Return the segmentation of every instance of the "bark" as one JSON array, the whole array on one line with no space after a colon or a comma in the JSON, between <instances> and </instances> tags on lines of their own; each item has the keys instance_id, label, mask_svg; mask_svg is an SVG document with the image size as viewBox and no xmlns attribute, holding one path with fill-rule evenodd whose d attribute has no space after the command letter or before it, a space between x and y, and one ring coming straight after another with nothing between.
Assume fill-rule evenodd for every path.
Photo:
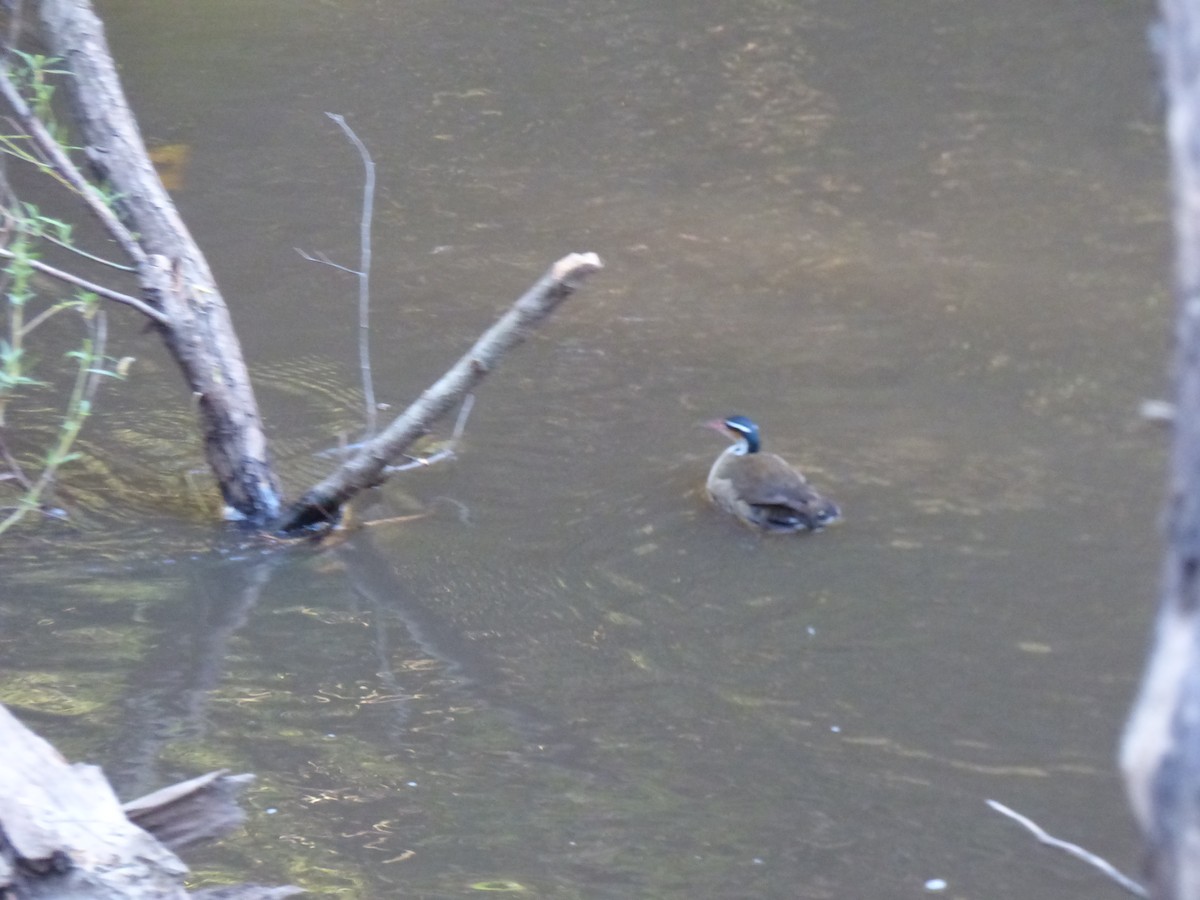
<instances>
[{"instance_id":1,"label":"bark","mask_svg":"<svg viewBox=\"0 0 1200 900\"><path fill-rule=\"evenodd\" d=\"M233 831L245 821L245 812L234 802L238 792L254 779L250 774L230 775L224 769L169 786L124 804L123 811L129 820L153 835L160 842L173 851L220 837Z\"/></svg>"},{"instance_id":2,"label":"bark","mask_svg":"<svg viewBox=\"0 0 1200 900\"><path fill-rule=\"evenodd\" d=\"M94 171L120 195L119 217L136 238L137 249L130 251L146 298L168 318L168 324L158 326L197 400L206 455L230 511L256 524L275 519L281 504L277 480L270 463L260 415L229 313L205 258L186 227L153 168L116 73L101 24L87 0L42 0L41 15L51 51L75 76L68 81L85 151Z\"/></svg>"},{"instance_id":3,"label":"bark","mask_svg":"<svg viewBox=\"0 0 1200 900\"><path fill-rule=\"evenodd\" d=\"M454 366L429 388L378 436L364 445L332 475L310 490L287 511L281 520L280 530L286 533L335 523L346 501L363 489L379 484L384 478L387 466L397 461L413 441L427 433L431 424L450 410L494 368L503 354L524 340L528 333L574 292L583 278L603 267L595 253L575 253L561 259L494 324Z\"/></svg>"},{"instance_id":4,"label":"bark","mask_svg":"<svg viewBox=\"0 0 1200 900\"><path fill-rule=\"evenodd\" d=\"M178 845L224 835L242 819L231 795L249 776L229 776L218 772L166 789L122 807L98 767L67 763L50 744L30 731L0 705L0 745L5 751L0 771L0 896L62 900L186 900L189 896L182 886L188 868L155 834L130 820L135 815ZM299 892L297 888L242 886L242 898L280 897Z\"/></svg>"},{"instance_id":5,"label":"bark","mask_svg":"<svg viewBox=\"0 0 1200 900\"><path fill-rule=\"evenodd\" d=\"M1166 514L1166 540L1158 612L1151 651L1138 698L1128 720L1121 750L1121 763L1131 804L1146 844L1149 891L1156 900L1180 900L1200 897L1200 6L1192 0L1160 0L1163 21L1157 33L1167 96L1167 131L1173 183L1173 216L1176 245L1176 314L1173 371L1175 411Z\"/></svg>"}]
</instances>

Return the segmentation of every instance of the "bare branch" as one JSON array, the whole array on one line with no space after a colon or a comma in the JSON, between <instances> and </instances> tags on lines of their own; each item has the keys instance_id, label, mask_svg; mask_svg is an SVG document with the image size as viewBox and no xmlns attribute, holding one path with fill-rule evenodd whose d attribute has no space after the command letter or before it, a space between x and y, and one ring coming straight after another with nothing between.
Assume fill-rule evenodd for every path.
<instances>
[{"instance_id":1,"label":"bare branch","mask_svg":"<svg viewBox=\"0 0 1200 900\"><path fill-rule=\"evenodd\" d=\"M338 520L343 504L358 492L383 482L387 465L400 457L415 439L428 432L431 424L444 415L497 365L505 352L522 342L529 333L575 291L584 278L602 268L602 262L595 253L573 253L561 259L500 318L448 372L429 388L376 438L368 442L335 473L311 489L282 516L278 530L286 533L330 525Z\"/></svg>"},{"instance_id":2,"label":"bare branch","mask_svg":"<svg viewBox=\"0 0 1200 900\"><path fill-rule=\"evenodd\" d=\"M359 290L359 355L365 410L365 437L369 439L375 436L378 416L370 359L369 307L370 303L369 284L372 257L371 236L375 187L375 164L366 146L341 115L326 112L327 116L335 122L359 152L364 168L364 182L362 208L360 220L360 263L357 275Z\"/></svg>"},{"instance_id":3,"label":"bare branch","mask_svg":"<svg viewBox=\"0 0 1200 900\"><path fill-rule=\"evenodd\" d=\"M81 289L129 306L162 324L169 324L169 319L165 314L147 304L142 300L80 277L42 262L36 259L28 259L27 261L31 268ZM14 258L14 253L0 247L0 258Z\"/></svg>"},{"instance_id":4,"label":"bare branch","mask_svg":"<svg viewBox=\"0 0 1200 900\"><path fill-rule=\"evenodd\" d=\"M44 240L78 256L101 265L121 271L136 274L136 268L104 258L63 241L45 232L38 234L39 239Z\"/></svg>"},{"instance_id":5,"label":"bare branch","mask_svg":"<svg viewBox=\"0 0 1200 900\"><path fill-rule=\"evenodd\" d=\"M325 265L352 275L359 276L360 272L343 265L337 263L331 260L324 254L319 253L314 255L308 253L300 248L293 248L304 260Z\"/></svg>"}]
</instances>

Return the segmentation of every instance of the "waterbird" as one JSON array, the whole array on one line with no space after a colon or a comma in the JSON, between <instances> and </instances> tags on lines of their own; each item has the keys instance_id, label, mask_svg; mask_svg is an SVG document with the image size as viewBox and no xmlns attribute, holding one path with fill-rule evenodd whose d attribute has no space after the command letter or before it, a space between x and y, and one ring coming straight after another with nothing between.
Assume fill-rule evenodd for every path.
<instances>
[{"instance_id":1,"label":"waterbird","mask_svg":"<svg viewBox=\"0 0 1200 900\"><path fill-rule=\"evenodd\" d=\"M814 489L802 474L778 455L761 452L762 442L758 426L746 416L732 415L705 424L732 439L733 443L718 456L709 472L706 485L708 496L715 506L731 514L750 527L768 533L792 533L820 530L842 518L839 507Z\"/></svg>"}]
</instances>

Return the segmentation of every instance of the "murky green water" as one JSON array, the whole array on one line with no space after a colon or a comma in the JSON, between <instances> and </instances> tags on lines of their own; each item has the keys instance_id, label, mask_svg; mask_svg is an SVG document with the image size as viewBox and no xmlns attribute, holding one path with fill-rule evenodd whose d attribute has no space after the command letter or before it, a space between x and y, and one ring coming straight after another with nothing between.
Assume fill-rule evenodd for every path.
<instances>
[{"instance_id":1,"label":"murky green water","mask_svg":"<svg viewBox=\"0 0 1200 900\"><path fill-rule=\"evenodd\" d=\"M192 858L201 880L283 880L353 896L466 897L501 888L541 897L884 898L919 896L934 877L956 898L1117 896L1099 877L1044 849L983 805L991 796L1132 869L1138 858L1112 756L1138 673L1155 585L1163 436L1136 421L1137 401L1161 392L1167 317L1165 196L1152 67L1144 39L1152 4L699 0L689 3L245 2L105 3L111 39L149 138L191 147L178 200L228 295L292 491L321 471L310 456L354 421L354 284L300 260L294 246L355 262L360 167L323 111L345 113L380 166L373 335L379 394L397 407L413 397L551 262L569 250L599 251L609 266L483 386L459 461L391 485L371 517L429 509L425 519L376 527L325 553L242 548L212 521L183 396L154 341L125 319L118 351L140 357L133 381L107 393L89 438L98 460L76 483L84 527L5 540L0 697L72 757L102 762L125 796L219 766L259 773L246 834ZM697 424L734 410L758 419L769 447L798 462L845 507L846 523L812 538L760 541L706 508L699 487L721 443Z\"/></svg>"}]
</instances>

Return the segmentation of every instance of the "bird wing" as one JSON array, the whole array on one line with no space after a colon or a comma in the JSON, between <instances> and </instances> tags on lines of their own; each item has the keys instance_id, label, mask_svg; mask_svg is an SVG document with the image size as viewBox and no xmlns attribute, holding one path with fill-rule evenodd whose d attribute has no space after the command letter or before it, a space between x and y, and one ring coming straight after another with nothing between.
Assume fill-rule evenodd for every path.
<instances>
[{"instance_id":1,"label":"bird wing","mask_svg":"<svg viewBox=\"0 0 1200 900\"><path fill-rule=\"evenodd\" d=\"M779 506L800 508L811 502L817 495L800 473L777 455L760 453L739 458L740 463L731 474L731 480L734 491L744 502L757 506Z\"/></svg>"}]
</instances>

